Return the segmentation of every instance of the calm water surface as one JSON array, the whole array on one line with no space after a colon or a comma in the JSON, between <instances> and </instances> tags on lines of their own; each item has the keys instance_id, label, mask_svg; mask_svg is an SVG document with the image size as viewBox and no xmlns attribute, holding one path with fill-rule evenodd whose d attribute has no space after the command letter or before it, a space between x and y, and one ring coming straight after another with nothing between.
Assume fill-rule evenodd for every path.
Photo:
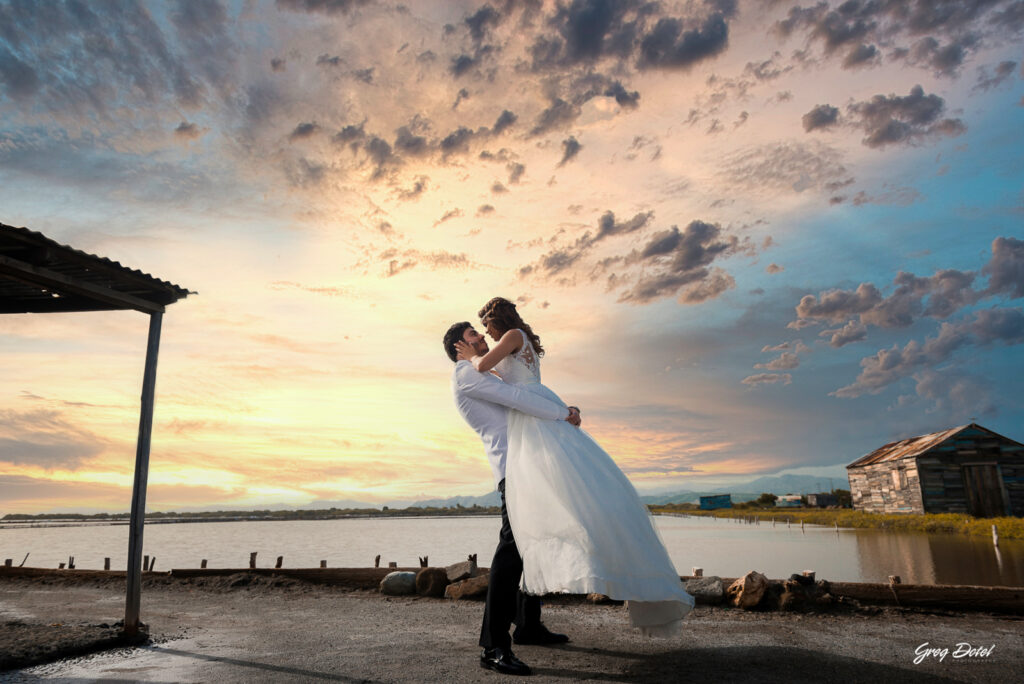
<instances>
[{"instance_id":1,"label":"calm water surface","mask_svg":"<svg viewBox=\"0 0 1024 684\"><path fill-rule=\"evenodd\" d=\"M724 519L656 516L656 523L679 574L688 575L694 566L703 567L705 575L736 577L754 569L776 579L804 570L815 570L818 578L840 581L885 581L889 575L900 575L904 583L1024 586L1024 540L1002 540L997 550L989 538L828 528L775 525L765 521L755 526ZM257 567L272 567L278 555L284 556L284 567L318 567L322 559L331 567L369 567L380 553L382 566L393 560L400 566L418 566L418 557L427 555L432 565L445 565L466 559L468 554L477 553L481 566L490 564L501 520L496 516L429 518L374 518L315 521L248 521L213 523L147 524L143 553L156 557L156 569L197 568L204 557L211 568L247 568L250 552L257 551ZM98 570L107 556L116 570L127 567L127 525L0 529L0 560L11 557L17 566L26 553L31 553L25 566L54 568L74 555L77 568Z\"/></svg>"}]
</instances>

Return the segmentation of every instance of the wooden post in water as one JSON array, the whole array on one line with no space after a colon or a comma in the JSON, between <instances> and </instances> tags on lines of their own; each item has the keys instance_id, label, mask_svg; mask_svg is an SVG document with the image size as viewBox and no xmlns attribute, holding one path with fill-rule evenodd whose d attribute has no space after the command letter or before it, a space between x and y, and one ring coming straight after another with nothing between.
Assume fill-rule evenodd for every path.
<instances>
[{"instance_id":1,"label":"wooden post in water","mask_svg":"<svg viewBox=\"0 0 1024 684\"><path fill-rule=\"evenodd\" d=\"M327 568L327 561L325 560L321 560L320 563L320 568Z\"/></svg>"},{"instance_id":2,"label":"wooden post in water","mask_svg":"<svg viewBox=\"0 0 1024 684\"><path fill-rule=\"evenodd\" d=\"M105 556L104 561L104 570L109 572L110 568L110 558Z\"/></svg>"},{"instance_id":3,"label":"wooden post in water","mask_svg":"<svg viewBox=\"0 0 1024 684\"><path fill-rule=\"evenodd\" d=\"M393 568L397 568L397 562L393 561L391 561L388 563L388 567L389 569Z\"/></svg>"},{"instance_id":4,"label":"wooden post in water","mask_svg":"<svg viewBox=\"0 0 1024 684\"><path fill-rule=\"evenodd\" d=\"M19 565L19 567L23 567L29 556L29 553L26 553L25 557L24 557L22 562Z\"/></svg>"},{"instance_id":5,"label":"wooden post in water","mask_svg":"<svg viewBox=\"0 0 1024 684\"><path fill-rule=\"evenodd\" d=\"M12 567L13 565L13 559L5 559L4 563L5 567Z\"/></svg>"},{"instance_id":6,"label":"wooden post in water","mask_svg":"<svg viewBox=\"0 0 1024 684\"><path fill-rule=\"evenodd\" d=\"M999 541L997 527L994 523L992 526L992 534L993 542L994 546L999 547Z\"/></svg>"},{"instance_id":7,"label":"wooden post in water","mask_svg":"<svg viewBox=\"0 0 1024 684\"><path fill-rule=\"evenodd\" d=\"M142 571L146 573L149 569L149 558L148 554L143 556L143 560Z\"/></svg>"},{"instance_id":8,"label":"wooden post in water","mask_svg":"<svg viewBox=\"0 0 1024 684\"><path fill-rule=\"evenodd\" d=\"M256 561L257 553L259 552L250 552L249 568L253 570L256 566Z\"/></svg>"},{"instance_id":9,"label":"wooden post in water","mask_svg":"<svg viewBox=\"0 0 1024 684\"><path fill-rule=\"evenodd\" d=\"M424 556L419 558L420 568L424 568L428 567L428 556Z\"/></svg>"},{"instance_id":10,"label":"wooden post in water","mask_svg":"<svg viewBox=\"0 0 1024 684\"><path fill-rule=\"evenodd\" d=\"M379 554L375 556L374 565L374 567L380 567L380 560L381 556Z\"/></svg>"},{"instance_id":11,"label":"wooden post in water","mask_svg":"<svg viewBox=\"0 0 1024 684\"><path fill-rule=\"evenodd\" d=\"M65 564L64 562L60 562L58 568L59 569L63 569L65 568Z\"/></svg>"},{"instance_id":12,"label":"wooden post in water","mask_svg":"<svg viewBox=\"0 0 1024 684\"><path fill-rule=\"evenodd\" d=\"M201 569L206 569L207 567L207 559L201 559Z\"/></svg>"},{"instance_id":13,"label":"wooden post in water","mask_svg":"<svg viewBox=\"0 0 1024 684\"><path fill-rule=\"evenodd\" d=\"M283 563L283 556L278 556L276 560L275 567L276 568L281 568Z\"/></svg>"},{"instance_id":14,"label":"wooden post in water","mask_svg":"<svg viewBox=\"0 0 1024 684\"><path fill-rule=\"evenodd\" d=\"M151 557L148 570L152 572L155 566L155 562L156 558L154 555L153 557Z\"/></svg>"},{"instance_id":15,"label":"wooden post in water","mask_svg":"<svg viewBox=\"0 0 1024 684\"><path fill-rule=\"evenodd\" d=\"M137 635L139 628L143 534L154 404L157 361L162 318L162 312L150 312L150 318L140 410L140 418L129 529L129 540L126 591L126 604L124 624L124 632L129 636Z\"/></svg>"}]
</instances>

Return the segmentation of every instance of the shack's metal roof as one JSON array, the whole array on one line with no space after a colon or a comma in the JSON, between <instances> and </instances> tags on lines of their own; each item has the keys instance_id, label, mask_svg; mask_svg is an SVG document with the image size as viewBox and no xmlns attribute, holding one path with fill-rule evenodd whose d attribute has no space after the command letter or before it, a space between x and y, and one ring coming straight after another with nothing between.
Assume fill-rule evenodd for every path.
<instances>
[{"instance_id":1,"label":"shack's metal roof","mask_svg":"<svg viewBox=\"0 0 1024 684\"><path fill-rule=\"evenodd\" d=\"M163 311L164 307L191 294L187 289L111 260L63 245L37 232L0 223L0 313L31 313L131 309L147 312Z\"/></svg>"},{"instance_id":2,"label":"shack's metal roof","mask_svg":"<svg viewBox=\"0 0 1024 684\"><path fill-rule=\"evenodd\" d=\"M972 423L942 431L911 438L887 444L846 466L848 468L857 467L890 461L894 461L918 456L941 444L961 432L969 428L979 430L1006 441L1017 444L1011 440L978 425Z\"/></svg>"}]
</instances>

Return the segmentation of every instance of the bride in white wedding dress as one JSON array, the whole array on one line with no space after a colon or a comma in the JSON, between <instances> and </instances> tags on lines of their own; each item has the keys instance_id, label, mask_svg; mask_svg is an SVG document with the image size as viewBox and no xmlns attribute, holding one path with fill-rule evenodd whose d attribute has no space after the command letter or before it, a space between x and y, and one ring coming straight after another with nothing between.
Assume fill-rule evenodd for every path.
<instances>
[{"instance_id":1,"label":"bride in white wedding dress","mask_svg":"<svg viewBox=\"0 0 1024 684\"><path fill-rule=\"evenodd\" d=\"M670 637L681 632L681 621L694 605L694 598L687 593L654 525L653 518L622 471L590 435L564 421L544 421L511 409L508 413L508 442L505 493L510 523L524 566L522 578L523 592L536 595L549 593L600 594L626 602L632 625L648 636ZM539 339L520 317L511 301L495 297L480 312L481 320L498 344L483 356L474 356L471 348L463 343L458 352L481 372L496 371L506 383L513 383L564 406L564 402L540 381L539 355L544 354Z\"/></svg>"}]
</instances>

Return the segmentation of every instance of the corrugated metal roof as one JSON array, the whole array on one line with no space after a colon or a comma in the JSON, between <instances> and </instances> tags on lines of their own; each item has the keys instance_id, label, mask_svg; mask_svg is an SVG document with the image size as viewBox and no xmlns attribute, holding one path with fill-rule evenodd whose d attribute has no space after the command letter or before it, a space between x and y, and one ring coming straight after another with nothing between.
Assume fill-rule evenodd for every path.
<instances>
[{"instance_id":1,"label":"corrugated metal roof","mask_svg":"<svg viewBox=\"0 0 1024 684\"><path fill-rule=\"evenodd\" d=\"M187 289L138 270L127 267L118 262L63 245L37 232L0 223L0 256L8 259L4 273L0 273L0 313L16 313L60 311L81 311L140 307L115 304L92 296L80 289L63 291L59 284L43 285L21 276L29 274L47 273L64 282L82 284L94 292L100 288L161 307L170 304L191 294ZM11 263L24 265L19 268Z\"/></svg>"},{"instance_id":2,"label":"corrugated metal roof","mask_svg":"<svg viewBox=\"0 0 1024 684\"><path fill-rule=\"evenodd\" d=\"M888 461L894 461L917 456L935 447L968 428L973 428L989 433L995 437L1001 436L976 424L972 423L942 431L911 438L887 444L846 466L848 468L863 466Z\"/></svg>"}]
</instances>

